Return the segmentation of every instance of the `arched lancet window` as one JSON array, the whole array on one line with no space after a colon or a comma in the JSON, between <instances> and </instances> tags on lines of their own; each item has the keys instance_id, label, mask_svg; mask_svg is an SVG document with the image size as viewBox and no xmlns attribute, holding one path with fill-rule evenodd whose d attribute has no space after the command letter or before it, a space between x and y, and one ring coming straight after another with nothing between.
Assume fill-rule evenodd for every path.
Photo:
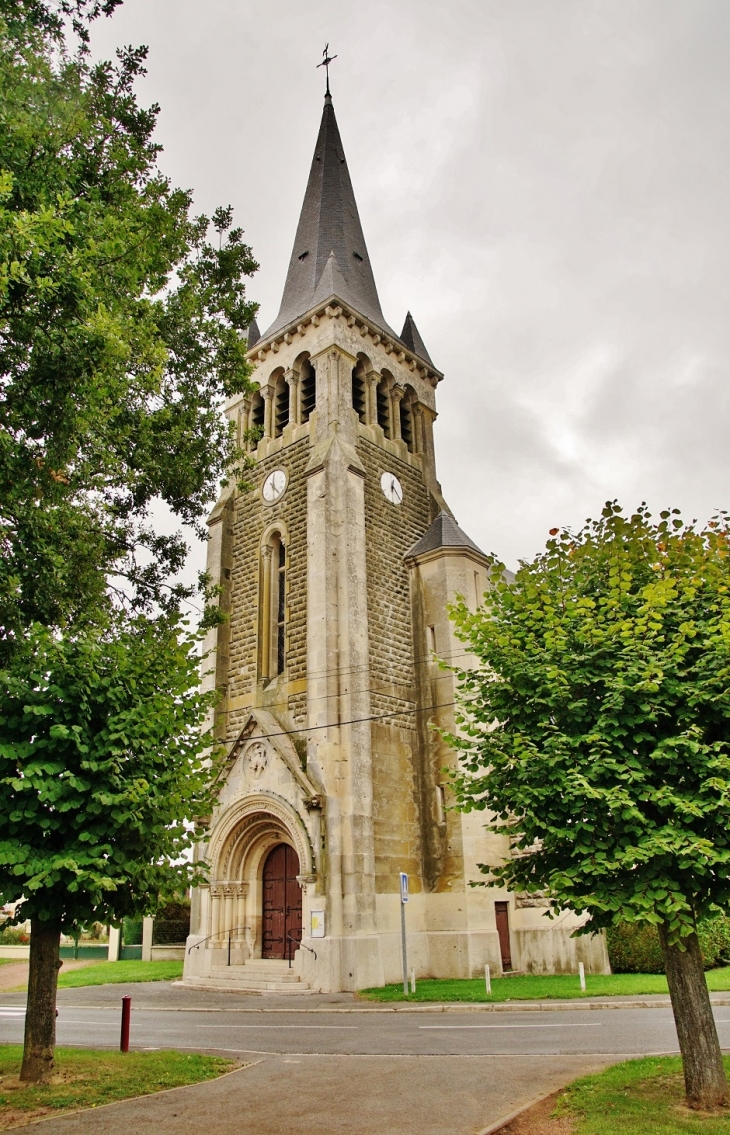
<instances>
[{"instance_id":1,"label":"arched lancet window","mask_svg":"<svg viewBox=\"0 0 730 1135\"><path fill-rule=\"evenodd\" d=\"M314 368L309 359L305 359L301 365L300 378L300 392L301 422L306 423L309 419L311 414L316 407L316 377Z\"/></svg>"},{"instance_id":2,"label":"arched lancet window","mask_svg":"<svg viewBox=\"0 0 730 1135\"><path fill-rule=\"evenodd\" d=\"M357 413L360 420L363 424L367 424L367 386L365 377L366 371L366 365L361 358L352 371L352 405Z\"/></svg>"},{"instance_id":3,"label":"arched lancet window","mask_svg":"<svg viewBox=\"0 0 730 1135\"><path fill-rule=\"evenodd\" d=\"M281 436L286 425L288 425L290 418L290 403L289 386L285 379L282 371L276 379L274 385L274 436L277 437Z\"/></svg>"},{"instance_id":4,"label":"arched lancet window","mask_svg":"<svg viewBox=\"0 0 730 1135\"><path fill-rule=\"evenodd\" d=\"M280 674L284 671L286 663L286 644L285 640L286 624L286 556L285 545L279 537L278 546L278 553L274 567L276 573L275 586L276 609L275 644L275 651L276 673Z\"/></svg>"},{"instance_id":5,"label":"arched lancet window","mask_svg":"<svg viewBox=\"0 0 730 1135\"><path fill-rule=\"evenodd\" d=\"M391 421L391 409L390 388L391 378L385 374L377 386L376 398L377 404L377 420L384 432L386 438L390 439L392 436Z\"/></svg>"},{"instance_id":6,"label":"arched lancet window","mask_svg":"<svg viewBox=\"0 0 730 1135\"><path fill-rule=\"evenodd\" d=\"M286 665L286 583L287 563L286 546L281 532L273 532L262 549L260 601L260 675L263 680L270 680L284 672Z\"/></svg>"}]
</instances>

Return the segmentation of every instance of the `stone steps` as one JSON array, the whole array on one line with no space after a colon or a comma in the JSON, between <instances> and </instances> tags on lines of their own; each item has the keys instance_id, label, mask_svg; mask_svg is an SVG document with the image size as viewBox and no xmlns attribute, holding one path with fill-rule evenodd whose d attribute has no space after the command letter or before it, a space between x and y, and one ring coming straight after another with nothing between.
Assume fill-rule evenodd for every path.
<instances>
[{"instance_id":1,"label":"stone steps","mask_svg":"<svg viewBox=\"0 0 730 1135\"><path fill-rule=\"evenodd\" d=\"M213 965L208 974L195 976L192 980L196 985L207 988L230 989L259 993L296 994L304 994L313 992L307 983L302 982L295 970L288 967L288 963L276 960L256 959L241 965Z\"/></svg>"}]
</instances>

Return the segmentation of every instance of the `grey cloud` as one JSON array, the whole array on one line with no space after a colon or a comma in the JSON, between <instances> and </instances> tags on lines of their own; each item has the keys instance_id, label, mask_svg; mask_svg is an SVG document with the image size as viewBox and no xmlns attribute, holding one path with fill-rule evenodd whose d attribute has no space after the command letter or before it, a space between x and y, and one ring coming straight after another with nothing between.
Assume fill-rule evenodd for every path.
<instances>
[{"instance_id":1,"label":"grey cloud","mask_svg":"<svg viewBox=\"0 0 730 1135\"><path fill-rule=\"evenodd\" d=\"M616 494L630 507L645 498L656 508L670 502L703 519L730 501L727 460L729 325L728 110L730 103L730 7L725 0L588 0L376 0L364 6L324 0L271 0L266 6L232 0L126 0L116 17L96 29L94 50L109 55L115 43L148 42L151 50L144 99L161 101L162 165L176 182L193 187L202 210L231 201L263 268L250 290L262 303L262 325L276 314L320 116L323 72L315 70L325 37L339 57L331 70L335 105L386 319L397 327L410 307L436 365L447 373L438 393L437 454L444 492L467 533L511 562L536 552L553 524L578 524Z\"/></svg>"}]
</instances>

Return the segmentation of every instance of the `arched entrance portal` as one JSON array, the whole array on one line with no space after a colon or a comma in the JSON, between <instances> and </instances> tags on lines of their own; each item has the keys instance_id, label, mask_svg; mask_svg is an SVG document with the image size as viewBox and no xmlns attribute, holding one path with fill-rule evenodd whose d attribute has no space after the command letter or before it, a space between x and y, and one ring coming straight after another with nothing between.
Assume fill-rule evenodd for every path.
<instances>
[{"instance_id":1,"label":"arched entrance portal","mask_svg":"<svg viewBox=\"0 0 730 1135\"><path fill-rule=\"evenodd\" d=\"M287 844L281 843L272 848L265 861L263 873L262 950L262 959L289 959L297 949L302 936L302 892L296 876L300 874L299 857L294 849Z\"/></svg>"}]
</instances>

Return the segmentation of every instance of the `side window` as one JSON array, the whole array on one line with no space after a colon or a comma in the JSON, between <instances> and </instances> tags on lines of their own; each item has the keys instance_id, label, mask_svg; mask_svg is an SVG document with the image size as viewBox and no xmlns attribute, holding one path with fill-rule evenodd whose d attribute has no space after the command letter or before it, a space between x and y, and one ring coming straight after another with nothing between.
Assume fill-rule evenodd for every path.
<instances>
[{"instance_id":1,"label":"side window","mask_svg":"<svg viewBox=\"0 0 730 1135\"><path fill-rule=\"evenodd\" d=\"M280 675L284 671L286 663L285 641L286 583L286 552L284 542L279 537L278 544L278 553L276 569L276 673Z\"/></svg>"},{"instance_id":2,"label":"side window","mask_svg":"<svg viewBox=\"0 0 730 1135\"><path fill-rule=\"evenodd\" d=\"M260 602L259 608L260 676L262 680L268 681L282 673L286 667L286 581L287 563L286 546L280 533L273 533L266 545L262 548L261 561Z\"/></svg>"}]
</instances>

